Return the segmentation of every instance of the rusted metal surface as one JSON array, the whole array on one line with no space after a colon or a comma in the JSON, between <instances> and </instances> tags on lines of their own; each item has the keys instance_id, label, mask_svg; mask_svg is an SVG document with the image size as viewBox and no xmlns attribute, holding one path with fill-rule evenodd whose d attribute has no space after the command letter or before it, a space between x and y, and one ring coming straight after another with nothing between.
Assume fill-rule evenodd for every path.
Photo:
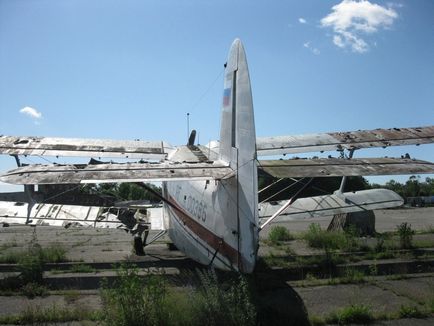
<instances>
[{"instance_id":1,"label":"rusted metal surface","mask_svg":"<svg viewBox=\"0 0 434 326\"><path fill-rule=\"evenodd\" d=\"M414 145L434 143L434 126L426 126L428 127L400 128L366 130L343 132L336 132L320 134L321 133L295 136L281 136L275 137L257 138L257 147L258 155L264 156L269 155L314 152L325 151L358 149L363 148L396 146L403 145Z\"/></svg>"},{"instance_id":2,"label":"rusted metal surface","mask_svg":"<svg viewBox=\"0 0 434 326\"><path fill-rule=\"evenodd\" d=\"M81 156L90 157L117 157L137 159L164 159L170 149L170 145L160 141L118 140L90 139L68 138L34 137L24 137L0 136L0 154L19 155L59 156L73 156L77 157Z\"/></svg>"},{"instance_id":3,"label":"rusted metal surface","mask_svg":"<svg viewBox=\"0 0 434 326\"><path fill-rule=\"evenodd\" d=\"M278 178L291 177L316 177L339 176L391 175L396 174L417 174L434 173L434 164L430 162L410 159L390 158L347 159L330 158L328 159L301 159L279 160L266 160L260 161L259 168L271 175Z\"/></svg>"},{"instance_id":4,"label":"rusted metal surface","mask_svg":"<svg viewBox=\"0 0 434 326\"><path fill-rule=\"evenodd\" d=\"M233 170L226 165L218 163L198 163L192 164L186 163L182 163L162 162L164 163L135 163L86 165L82 164L76 165L31 165L18 168L8 172L0 177L0 181L8 183L19 184L65 184L92 183L115 182L130 182L172 180L178 180L220 179L227 178L232 176Z\"/></svg>"}]
</instances>

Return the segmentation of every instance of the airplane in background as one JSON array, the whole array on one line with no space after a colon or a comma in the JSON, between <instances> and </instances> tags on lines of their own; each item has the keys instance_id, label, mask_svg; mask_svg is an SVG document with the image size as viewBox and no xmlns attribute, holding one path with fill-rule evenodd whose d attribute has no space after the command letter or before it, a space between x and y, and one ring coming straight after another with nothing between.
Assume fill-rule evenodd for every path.
<instances>
[{"instance_id":1,"label":"airplane in background","mask_svg":"<svg viewBox=\"0 0 434 326\"><path fill-rule=\"evenodd\" d=\"M225 68L221 121L220 140L211 142L207 145L195 145L195 132L193 131L186 145L175 147L163 141L122 141L106 140L0 136L0 153L15 156L19 167L2 175L0 181L24 185L28 195L27 220L31 217L49 221L48 214L37 215L37 206L32 204L31 189L32 185L101 183L162 181L162 225L175 245L189 257L203 264L221 269L250 273L254 270L259 248L259 232L278 216L289 219L303 218L401 206L403 199L391 190L377 189L343 193L346 176L434 173L434 163L405 158L375 158L357 159L352 157L356 150L365 148L434 143L434 126L396 129L379 129L367 131L340 132L304 135L256 138L251 87L245 52L240 40L236 39L231 46ZM258 169L276 178L295 178L302 187L292 198L276 203L258 203ZM65 165L36 165L20 166L19 155L126 158L139 162ZM342 186L330 195L303 198L299 198L302 190L308 187L313 177L343 176ZM349 154L342 158L259 160L257 157L322 151L337 151ZM86 218L97 225L99 217L87 214ZM62 221L62 215L57 215L50 220Z\"/></svg>"}]
</instances>

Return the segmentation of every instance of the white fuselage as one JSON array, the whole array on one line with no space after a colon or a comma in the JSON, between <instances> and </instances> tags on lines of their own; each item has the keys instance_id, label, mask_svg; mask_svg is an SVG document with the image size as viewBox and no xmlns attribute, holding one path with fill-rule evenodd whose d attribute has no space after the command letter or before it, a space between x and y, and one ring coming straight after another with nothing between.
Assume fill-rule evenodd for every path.
<instances>
[{"instance_id":1,"label":"white fuselage","mask_svg":"<svg viewBox=\"0 0 434 326\"><path fill-rule=\"evenodd\" d=\"M179 249L195 260L205 265L211 264L220 269L229 270L240 270L241 254L239 250L238 223L236 215L228 213L236 211L236 205L228 195L221 181L194 181L192 182L168 182L163 184L164 197L171 203L164 205L164 214L168 219L168 229L170 238Z\"/></svg>"}]
</instances>

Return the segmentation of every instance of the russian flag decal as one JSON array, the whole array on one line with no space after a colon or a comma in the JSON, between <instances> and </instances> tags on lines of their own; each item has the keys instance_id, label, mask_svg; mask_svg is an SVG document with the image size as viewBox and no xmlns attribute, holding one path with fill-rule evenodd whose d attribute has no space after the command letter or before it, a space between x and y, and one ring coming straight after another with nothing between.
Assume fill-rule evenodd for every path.
<instances>
[{"instance_id":1,"label":"russian flag decal","mask_svg":"<svg viewBox=\"0 0 434 326\"><path fill-rule=\"evenodd\" d=\"M231 88L226 88L228 89L224 89L223 96L223 106L227 107L230 103L231 93Z\"/></svg>"}]
</instances>

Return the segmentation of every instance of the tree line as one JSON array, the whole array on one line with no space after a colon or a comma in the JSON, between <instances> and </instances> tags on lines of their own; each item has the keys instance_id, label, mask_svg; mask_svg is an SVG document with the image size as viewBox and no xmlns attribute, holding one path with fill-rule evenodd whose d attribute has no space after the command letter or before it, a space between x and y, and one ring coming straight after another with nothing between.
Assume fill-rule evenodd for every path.
<instances>
[{"instance_id":1,"label":"tree line","mask_svg":"<svg viewBox=\"0 0 434 326\"><path fill-rule=\"evenodd\" d=\"M434 178L427 177L423 179L419 176L410 176L406 182L401 183L392 179L383 185L376 183L371 183L364 177L359 176L355 177L348 177L344 190L345 192L381 188L389 189L397 193L403 198L425 196L434 196ZM296 194L303 186L305 181L301 180L289 179L278 180L264 175L260 175L258 184L260 192L259 195L259 201L270 200L282 200L290 198ZM300 194L300 197L320 196L321 195L330 194L339 189L341 183L342 177L323 177L313 179L309 186Z\"/></svg>"},{"instance_id":2,"label":"tree line","mask_svg":"<svg viewBox=\"0 0 434 326\"><path fill-rule=\"evenodd\" d=\"M434 178L428 177L423 179L419 176L411 176L406 182L401 183L392 179L383 185L375 183L370 183L365 177L348 177L344 191L353 191L369 189L382 188L389 189L397 193L403 198L425 196L434 196ZM89 184L80 189L83 193L108 195L114 197L118 200L148 200L151 202L159 202L160 200L150 189L161 195L162 191L160 187L154 184L147 183L145 188L134 183L106 183L94 185ZM258 183L260 192L259 195L259 201L268 200L282 200L290 198L296 194L304 185L304 181L298 181L294 179L283 179L277 182L277 179L262 175L259 175ZM323 177L313 179L309 186L299 195L303 197L317 196L332 193L339 188L342 178L340 177ZM270 187L262 191L260 191L268 186Z\"/></svg>"}]
</instances>

